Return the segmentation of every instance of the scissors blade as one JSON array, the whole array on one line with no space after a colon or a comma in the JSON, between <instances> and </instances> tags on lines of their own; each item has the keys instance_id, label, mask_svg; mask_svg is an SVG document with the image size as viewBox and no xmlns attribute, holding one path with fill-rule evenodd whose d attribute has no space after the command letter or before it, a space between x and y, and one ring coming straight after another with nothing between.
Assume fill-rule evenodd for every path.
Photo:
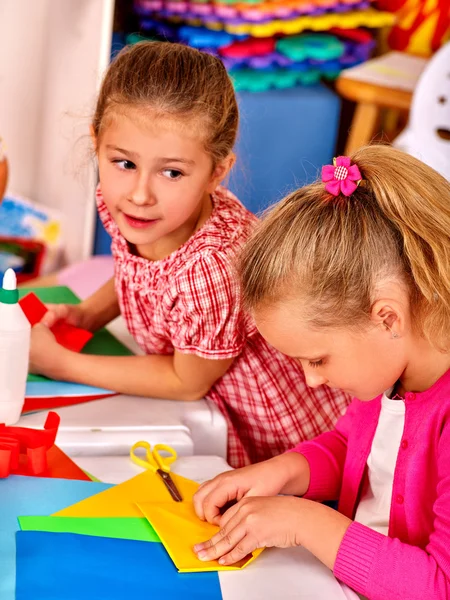
<instances>
[{"instance_id":1,"label":"scissors blade","mask_svg":"<svg viewBox=\"0 0 450 600\"><path fill-rule=\"evenodd\" d=\"M163 480L173 500L177 502L182 502L182 497L171 477L170 474L160 469L159 468L157 472Z\"/></svg>"}]
</instances>

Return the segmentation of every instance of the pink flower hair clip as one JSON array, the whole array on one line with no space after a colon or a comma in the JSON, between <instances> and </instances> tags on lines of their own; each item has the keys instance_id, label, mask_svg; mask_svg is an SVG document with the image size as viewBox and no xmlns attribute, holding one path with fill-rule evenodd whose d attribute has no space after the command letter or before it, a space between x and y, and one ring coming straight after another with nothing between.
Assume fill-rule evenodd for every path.
<instances>
[{"instance_id":1,"label":"pink flower hair clip","mask_svg":"<svg viewBox=\"0 0 450 600\"><path fill-rule=\"evenodd\" d=\"M350 158L345 156L341 156L333 159L333 165L326 165L322 167L322 180L325 184L325 190L334 196L337 196L341 193L347 197L351 196L361 182L362 177L357 164L351 164Z\"/></svg>"}]
</instances>

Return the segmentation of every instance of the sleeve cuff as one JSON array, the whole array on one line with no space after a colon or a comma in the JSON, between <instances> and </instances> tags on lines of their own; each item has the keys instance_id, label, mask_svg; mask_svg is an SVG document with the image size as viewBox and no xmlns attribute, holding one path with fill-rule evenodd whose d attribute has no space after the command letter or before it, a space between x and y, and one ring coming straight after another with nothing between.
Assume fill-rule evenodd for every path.
<instances>
[{"instance_id":1,"label":"sleeve cuff","mask_svg":"<svg viewBox=\"0 0 450 600\"><path fill-rule=\"evenodd\" d=\"M381 545L384 543L386 536L367 527L357 522L353 522L346 532L339 548L333 572L337 578L359 593L367 595L368 582L370 577L371 572L376 561L376 557L381 550Z\"/></svg>"}]
</instances>

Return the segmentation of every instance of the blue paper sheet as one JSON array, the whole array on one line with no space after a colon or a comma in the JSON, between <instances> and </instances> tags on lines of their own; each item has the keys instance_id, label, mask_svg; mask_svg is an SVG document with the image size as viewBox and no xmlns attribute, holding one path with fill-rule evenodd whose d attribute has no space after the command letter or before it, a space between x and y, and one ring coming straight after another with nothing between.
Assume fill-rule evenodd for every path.
<instances>
[{"instance_id":1,"label":"blue paper sheet","mask_svg":"<svg viewBox=\"0 0 450 600\"><path fill-rule=\"evenodd\" d=\"M26 384L26 398L37 397L47 397L84 396L90 396L104 394L113 394L114 392L110 390L75 383L54 381L48 381L42 382L32 381Z\"/></svg>"},{"instance_id":2,"label":"blue paper sheet","mask_svg":"<svg viewBox=\"0 0 450 600\"><path fill-rule=\"evenodd\" d=\"M51 514L111 487L111 485L93 482L38 478L19 476L11 476L0 481L0 600L15 600L15 533L19 528L17 517L29 515L43 516ZM29 598L33 598L32 594Z\"/></svg>"},{"instance_id":3,"label":"blue paper sheet","mask_svg":"<svg viewBox=\"0 0 450 600\"><path fill-rule=\"evenodd\" d=\"M16 534L17 548L17 575L16 600L123 600L127 598L177 599L184 600L222 600L218 573L178 573L162 544L59 533L21 531Z\"/></svg>"}]
</instances>

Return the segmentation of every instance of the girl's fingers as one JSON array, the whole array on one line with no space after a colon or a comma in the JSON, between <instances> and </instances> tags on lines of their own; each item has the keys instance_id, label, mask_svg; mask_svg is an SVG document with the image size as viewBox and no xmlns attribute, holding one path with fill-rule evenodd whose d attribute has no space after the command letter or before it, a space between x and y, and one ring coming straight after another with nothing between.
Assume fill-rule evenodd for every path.
<instances>
[{"instance_id":1,"label":"girl's fingers","mask_svg":"<svg viewBox=\"0 0 450 600\"><path fill-rule=\"evenodd\" d=\"M202 483L195 494L194 493L193 499L194 509L199 519L205 521L204 506L204 500L209 494L212 488L214 487L213 480Z\"/></svg>"},{"instance_id":2,"label":"girl's fingers","mask_svg":"<svg viewBox=\"0 0 450 600\"><path fill-rule=\"evenodd\" d=\"M218 525L223 529L228 526L228 525L233 518L238 512L240 510L241 504L242 503L238 502L230 507L221 516Z\"/></svg>"},{"instance_id":3,"label":"girl's fingers","mask_svg":"<svg viewBox=\"0 0 450 600\"><path fill-rule=\"evenodd\" d=\"M58 321L67 318L69 311L68 307L65 305L48 305L47 307L48 309L41 322L45 325L50 328Z\"/></svg>"},{"instance_id":4,"label":"girl's fingers","mask_svg":"<svg viewBox=\"0 0 450 600\"><path fill-rule=\"evenodd\" d=\"M55 324L58 319L54 311L50 310L49 310L44 316L41 321L41 323L49 328L50 328Z\"/></svg>"},{"instance_id":5,"label":"girl's fingers","mask_svg":"<svg viewBox=\"0 0 450 600\"><path fill-rule=\"evenodd\" d=\"M255 540L250 534L246 534L242 539L240 543L235 546L232 551L228 553L223 555L219 560L220 565L229 566L237 563L249 555L253 552L258 548L258 544Z\"/></svg>"},{"instance_id":6,"label":"girl's fingers","mask_svg":"<svg viewBox=\"0 0 450 600\"><path fill-rule=\"evenodd\" d=\"M232 550L236 548L236 554L240 553L242 549L240 543L247 533L245 527L242 523L238 523L233 527L232 523L229 528L223 528L208 541L194 546L194 551L196 551L199 559L205 561L218 560L222 556L230 554ZM245 553L242 557L246 555Z\"/></svg>"},{"instance_id":7,"label":"girl's fingers","mask_svg":"<svg viewBox=\"0 0 450 600\"><path fill-rule=\"evenodd\" d=\"M211 487L205 488L205 495L201 496L203 513L205 521L218 525L221 517L222 509L226 504L236 500L236 496L238 491L236 485L233 481L224 477L211 482Z\"/></svg>"}]
</instances>

